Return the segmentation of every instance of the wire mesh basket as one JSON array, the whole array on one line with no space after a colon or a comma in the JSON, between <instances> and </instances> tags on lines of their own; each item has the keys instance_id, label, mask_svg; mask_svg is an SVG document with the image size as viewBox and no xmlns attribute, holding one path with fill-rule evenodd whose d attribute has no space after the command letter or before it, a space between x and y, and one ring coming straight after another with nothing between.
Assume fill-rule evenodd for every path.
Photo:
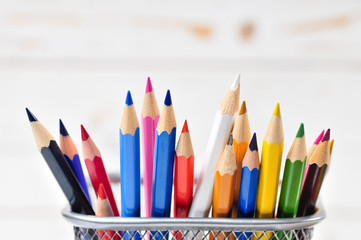
<instances>
[{"instance_id":1,"label":"wire mesh basket","mask_svg":"<svg viewBox=\"0 0 361 240\"><path fill-rule=\"evenodd\" d=\"M302 240L307 240L312 239L314 226L323 220L326 216L323 206L319 204L318 208L315 214L305 217L277 219L256 219L220 218L133 218L111 217L100 217L84 215L71 212L68 206L63 209L62 214L74 227L74 232L75 240L118 240L122 239L129 240L226 240L252 240L256 240L260 239L265 240L289 240L293 239ZM119 178L110 178L111 182L118 181L119 186Z\"/></svg>"}]
</instances>

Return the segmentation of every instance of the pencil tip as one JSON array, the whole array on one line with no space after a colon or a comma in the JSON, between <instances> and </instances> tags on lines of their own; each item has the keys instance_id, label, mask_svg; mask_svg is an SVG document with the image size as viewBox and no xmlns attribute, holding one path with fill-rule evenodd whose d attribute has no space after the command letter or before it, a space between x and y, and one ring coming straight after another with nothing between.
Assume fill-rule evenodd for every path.
<instances>
[{"instance_id":1,"label":"pencil tip","mask_svg":"<svg viewBox=\"0 0 361 240\"><path fill-rule=\"evenodd\" d=\"M257 139L256 134L257 133L254 133L249 145L249 149L252 151L258 151Z\"/></svg>"},{"instance_id":2,"label":"pencil tip","mask_svg":"<svg viewBox=\"0 0 361 240\"><path fill-rule=\"evenodd\" d=\"M165 99L164 104L167 106L171 106L172 105L172 101L171 97L170 90L167 90L166 98Z\"/></svg>"},{"instance_id":3,"label":"pencil tip","mask_svg":"<svg viewBox=\"0 0 361 240\"><path fill-rule=\"evenodd\" d=\"M235 90L239 87L240 83L240 74L239 72L236 78L233 82L231 86L231 90Z\"/></svg>"},{"instance_id":4,"label":"pencil tip","mask_svg":"<svg viewBox=\"0 0 361 240\"><path fill-rule=\"evenodd\" d=\"M227 145L232 146L233 144L233 135L231 132L228 140Z\"/></svg>"},{"instance_id":5,"label":"pencil tip","mask_svg":"<svg viewBox=\"0 0 361 240\"><path fill-rule=\"evenodd\" d=\"M330 139L330 129L327 129L326 133L325 134L322 139L322 142L329 141Z\"/></svg>"},{"instance_id":6,"label":"pencil tip","mask_svg":"<svg viewBox=\"0 0 361 240\"><path fill-rule=\"evenodd\" d=\"M147 80L146 90L145 93L148 93L153 91L152 83L151 82L150 77L148 77Z\"/></svg>"},{"instance_id":7,"label":"pencil tip","mask_svg":"<svg viewBox=\"0 0 361 240\"><path fill-rule=\"evenodd\" d=\"M63 137L64 135L64 137L69 135L67 130L64 125L61 119L59 119L60 133Z\"/></svg>"},{"instance_id":8,"label":"pencil tip","mask_svg":"<svg viewBox=\"0 0 361 240\"><path fill-rule=\"evenodd\" d=\"M247 112L246 104L245 101L243 101L239 112L239 115L241 115Z\"/></svg>"},{"instance_id":9,"label":"pencil tip","mask_svg":"<svg viewBox=\"0 0 361 240\"><path fill-rule=\"evenodd\" d=\"M39 121L37 119L33 114L27 107L26 109L27 115L30 122L34 122Z\"/></svg>"},{"instance_id":10,"label":"pencil tip","mask_svg":"<svg viewBox=\"0 0 361 240\"><path fill-rule=\"evenodd\" d=\"M187 121L186 119L183 126L182 133L190 132L189 131Z\"/></svg>"},{"instance_id":11,"label":"pencil tip","mask_svg":"<svg viewBox=\"0 0 361 240\"><path fill-rule=\"evenodd\" d=\"M322 130L322 131L318 137L316 139L314 143L316 145L320 144L319 143L322 139L324 135L324 130Z\"/></svg>"},{"instance_id":12,"label":"pencil tip","mask_svg":"<svg viewBox=\"0 0 361 240\"><path fill-rule=\"evenodd\" d=\"M128 106L133 105L133 101L132 98L131 93L129 90L127 93L126 102L125 102Z\"/></svg>"},{"instance_id":13,"label":"pencil tip","mask_svg":"<svg viewBox=\"0 0 361 240\"><path fill-rule=\"evenodd\" d=\"M277 116L281 116L280 107L278 102L274 111L273 115Z\"/></svg>"},{"instance_id":14,"label":"pencil tip","mask_svg":"<svg viewBox=\"0 0 361 240\"><path fill-rule=\"evenodd\" d=\"M88 133L85 129L83 125L81 123L81 132L82 140L85 141L89 138L89 134Z\"/></svg>"},{"instance_id":15,"label":"pencil tip","mask_svg":"<svg viewBox=\"0 0 361 240\"><path fill-rule=\"evenodd\" d=\"M304 135L304 125L302 122L299 128L297 133L296 138L302 138Z\"/></svg>"},{"instance_id":16,"label":"pencil tip","mask_svg":"<svg viewBox=\"0 0 361 240\"><path fill-rule=\"evenodd\" d=\"M98 198L103 199L107 199L107 197L105 189L102 183L100 184L99 185L98 194Z\"/></svg>"}]
</instances>

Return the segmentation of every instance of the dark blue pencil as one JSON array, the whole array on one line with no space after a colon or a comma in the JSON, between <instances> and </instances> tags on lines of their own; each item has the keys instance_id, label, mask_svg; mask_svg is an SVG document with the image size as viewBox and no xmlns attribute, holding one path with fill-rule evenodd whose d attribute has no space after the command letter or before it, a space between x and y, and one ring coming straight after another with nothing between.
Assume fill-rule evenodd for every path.
<instances>
[{"instance_id":1,"label":"dark blue pencil","mask_svg":"<svg viewBox=\"0 0 361 240\"><path fill-rule=\"evenodd\" d=\"M91 205L91 200L87 185L82 168L78 151L73 141L63 123L61 119L59 119L60 131L60 147L64 155L64 156L72 170L79 182Z\"/></svg>"},{"instance_id":2,"label":"dark blue pencil","mask_svg":"<svg viewBox=\"0 0 361 240\"><path fill-rule=\"evenodd\" d=\"M254 218L257 191L259 171L259 157L257 144L256 133L254 133L248 149L245 155L242 165L242 173L241 178L239 198L238 207L238 211L237 218ZM247 232L239 236L239 240L248 239L252 233Z\"/></svg>"},{"instance_id":3,"label":"dark blue pencil","mask_svg":"<svg viewBox=\"0 0 361 240\"><path fill-rule=\"evenodd\" d=\"M170 217L172 192L173 178L173 172L175 153L176 129L176 123L170 91L168 90L160 116L156 132L154 158L153 186L152 190L152 194L151 217ZM162 238L162 234L158 233L154 236L157 240ZM168 239L168 234L163 239Z\"/></svg>"}]
</instances>

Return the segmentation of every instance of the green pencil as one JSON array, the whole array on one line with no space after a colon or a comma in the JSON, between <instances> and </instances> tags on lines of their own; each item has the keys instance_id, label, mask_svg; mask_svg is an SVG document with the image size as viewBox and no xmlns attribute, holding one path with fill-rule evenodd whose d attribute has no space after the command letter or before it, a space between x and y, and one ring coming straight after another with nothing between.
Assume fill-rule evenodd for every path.
<instances>
[{"instance_id":1,"label":"green pencil","mask_svg":"<svg viewBox=\"0 0 361 240\"><path fill-rule=\"evenodd\" d=\"M304 133L304 126L302 122L301 124L296 137L288 153L286 162L284 172L281 190L278 209L277 214L277 218L292 218L296 217L297 213L298 207L301 191L302 183L306 161L307 150L306 149L306 143ZM280 235L277 237L282 237L284 233L279 233Z\"/></svg>"}]
</instances>

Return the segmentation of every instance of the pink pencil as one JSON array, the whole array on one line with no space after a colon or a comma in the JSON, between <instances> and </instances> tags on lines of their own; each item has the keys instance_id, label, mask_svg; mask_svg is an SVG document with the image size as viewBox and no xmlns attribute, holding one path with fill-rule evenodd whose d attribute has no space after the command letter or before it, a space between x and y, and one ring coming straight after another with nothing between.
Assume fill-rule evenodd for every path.
<instances>
[{"instance_id":1,"label":"pink pencil","mask_svg":"<svg viewBox=\"0 0 361 240\"><path fill-rule=\"evenodd\" d=\"M304 174L302 185L302 189L303 189L304 183L308 172L309 164L310 159L316 148L323 137L324 135L324 129L319 136L316 139L312 145L309 149L307 153L307 157L305 169Z\"/></svg>"},{"instance_id":2,"label":"pink pencil","mask_svg":"<svg viewBox=\"0 0 361 240\"><path fill-rule=\"evenodd\" d=\"M141 128L143 143L143 148L144 170L143 179L145 195L145 211L146 217L150 217L150 212L152 188L153 169L154 153L155 137L155 133L159 118L160 113L155 97L152 85L149 77L148 77L143 105L141 116Z\"/></svg>"}]
</instances>

